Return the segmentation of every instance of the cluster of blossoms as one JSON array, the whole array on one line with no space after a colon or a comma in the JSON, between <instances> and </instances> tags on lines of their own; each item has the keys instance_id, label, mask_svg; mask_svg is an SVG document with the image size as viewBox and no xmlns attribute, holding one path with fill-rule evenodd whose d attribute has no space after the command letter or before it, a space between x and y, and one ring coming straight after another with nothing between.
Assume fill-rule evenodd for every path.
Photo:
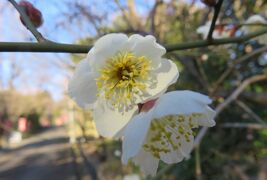
<instances>
[{"instance_id":1,"label":"cluster of blossoms","mask_svg":"<svg viewBox=\"0 0 267 180\"><path fill-rule=\"evenodd\" d=\"M165 93L168 87L177 81L179 75L177 67L172 61L162 57L166 52L165 48L158 44L153 36L148 36L132 35L129 37L123 34L108 34L97 40L85 59L78 64L73 77L69 84L69 95L76 101L78 105L84 108L93 110L93 118L97 129L100 135L107 137L121 138L123 140L122 155L122 162L127 164L130 159L136 164L140 166L144 173L148 175L156 175L159 159L168 164L180 162L186 157L188 157L193 148L194 134L194 129L200 126L206 126L210 127L215 125L214 118L215 112L207 105L212 102L207 96L191 91L176 91Z\"/></svg>"}]
</instances>

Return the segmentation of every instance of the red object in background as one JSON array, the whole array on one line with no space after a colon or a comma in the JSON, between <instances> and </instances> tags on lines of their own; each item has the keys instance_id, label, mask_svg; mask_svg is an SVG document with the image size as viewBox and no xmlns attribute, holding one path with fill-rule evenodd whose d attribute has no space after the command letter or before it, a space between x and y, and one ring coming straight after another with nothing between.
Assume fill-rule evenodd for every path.
<instances>
[{"instance_id":1,"label":"red object in background","mask_svg":"<svg viewBox=\"0 0 267 180\"><path fill-rule=\"evenodd\" d=\"M22 132L26 132L28 129L28 122L26 118L24 117L20 117L18 120L18 131Z\"/></svg>"},{"instance_id":2,"label":"red object in background","mask_svg":"<svg viewBox=\"0 0 267 180\"><path fill-rule=\"evenodd\" d=\"M23 0L19 2L19 6L25 8L25 11L31 21L36 28L40 27L41 26L43 22L42 13L29 2ZM25 23L21 17L20 15L20 19L23 24L24 26L25 24Z\"/></svg>"}]
</instances>

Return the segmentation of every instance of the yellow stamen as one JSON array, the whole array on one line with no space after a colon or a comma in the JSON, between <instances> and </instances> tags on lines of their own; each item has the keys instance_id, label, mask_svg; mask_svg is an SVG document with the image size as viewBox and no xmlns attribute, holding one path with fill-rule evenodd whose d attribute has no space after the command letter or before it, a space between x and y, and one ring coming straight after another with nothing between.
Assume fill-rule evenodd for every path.
<instances>
[{"instance_id":1,"label":"yellow stamen","mask_svg":"<svg viewBox=\"0 0 267 180\"><path fill-rule=\"evenodd\" d=\"M125 53L119 53L113 57L107 60L103 68L99 69L100 75L96 80L96 84L98 88L98 94L102 95L106 100L110 101L110 103L114 108L118 107L118 110L123 111L128 111L129 107L135 100L139 96L143 94L146 88L152 86L152 82L155 82L150 75L151 67L151 61L143 56L140 57L136 56L132 53L127 52Z\"/></svg>"}]
</instances>

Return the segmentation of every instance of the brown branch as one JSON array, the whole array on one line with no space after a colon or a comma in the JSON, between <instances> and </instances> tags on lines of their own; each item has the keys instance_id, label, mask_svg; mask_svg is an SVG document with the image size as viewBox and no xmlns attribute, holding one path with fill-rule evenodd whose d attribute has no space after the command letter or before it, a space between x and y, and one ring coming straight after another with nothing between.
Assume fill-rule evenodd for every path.
<instances>
[{"instance_id":1,"label":"brown branch","mask_svg":"<svg viewBox=\"0 0 267 180\"><path fill-rule=\"evenodd\" d=\"M134 28L127 16L127 14L125 10L121 5L119 1L120 0L114 0L114 1L117 6L121 11L123 18L127 24L131 29L135 29Z\"/></svg>"},{"instance_id":2,"label":"brown branch","mask_svg":"<svg viewBox=\"0 0 267 180\"><path fill-rule=\"evenodd\" d=\"M216 23L221 7L222 6L223 0L219 0L218 2L214 7L214 12L215 10L211 25L207 38L209 41L212 41L212 37L214 29L215 29Z\"/></svg>"},{"instance_id":3,"label":"brown branch","mask_svg":"<svg viewBox=\"0 0 267 180\"><path fill-rule=\"evenodd\" d=\"M267 46L263 46L265 47L262 47L253 51L252 52L245 55L237 59L233 62L234 63L228 66L226 70L222 73L218 80L214 83L212 91L212 94L214 94L218 89L221 83L224 82L224 81L231 73L235 68L235 65L242 63L245 61L246 61L251 58L263 52L267 51Z\"/></svg>"},{"instance_id":4,"label":"brown branch","mask_svg":"<svg viewBox=\"0 0 267 180\"><path fill-rule=\"evenodd\" d=\"M40 43L18 42L0 42L0 52L51 52L72 53L88 53L92 46L90 45L84 45L66 44L58 43L49 41L49 42ZM264 28L260 30L240 37L229 38L217 39L210 42L207 40L202 40L177 44L165 45L167 52L171 52L172 51L189 49L203 47L214 45L218 45L234 43L241 43L249 40L256 37L264 34L267 33L267 28Z\"/></svg>"},{"instance_id":5,"label":"brown branch","mask_svg":"<svg viewBox=\"0 0 267 180\"><path fill-rule=\"evenodd\" d=\"M239 100L237 100L235 101L237 105L241 108L247 113L254 119L258 122L264 125L267 125L254 111L253 113L253 110L248 107L245 103Z\"/></svg>"},{"instance_id":6,"label":"brown branch","mask_svg":"<svg viewBox=\"0 0 267 180\"><path fill-rule=\"evenodd\" d=\"M150 14L151 20L151 25L150 30L151 34L153 34L154 36L156 27L155 22L155 18L158 6L162 4L164 2L161 0L156 0L156 1L152 9Z\"/></svg>"},{"instance_id":7,"label":"brown branch","mask_svg":"<svg viewBox=\"0 0 267 180\"><path fill-rule=\"evenodd\" d=\"M267 76L266 74L262 74L260 75L256 75L249 78L243 81L239 87L222 103L217 106L215 110L216 112L216 117L232 102L237 99L237 98L247 86L253 83L260 81L267 80ZM194 147L199 146L208 129L208 127L202 127L198 134L196 138L195 137Z\"/></svg>"},{"instance_id":8,"label":"brown branch","mask_svg":"<svg viewBox=\"0 0 267 180\"><path fill-rule=\"evenodd\" d=\"M238 123L224 123L220 125L220 127L227 128L242 128L257 129L267 129L267 125L265 125L254 123L240 123L236 122Z\"/></svg>"}]
</instances>

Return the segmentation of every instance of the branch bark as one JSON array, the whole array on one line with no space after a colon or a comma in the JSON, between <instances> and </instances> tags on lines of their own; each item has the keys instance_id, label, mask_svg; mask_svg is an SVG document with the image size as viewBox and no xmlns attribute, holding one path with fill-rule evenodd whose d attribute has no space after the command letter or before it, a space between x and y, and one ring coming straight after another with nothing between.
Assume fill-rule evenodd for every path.
<instances>
[{"instance_id":1,"label":"branch bark","mask_svg":"<svg viewBox=\"0 0 267 180\"><path fill-rule=\"evenodd\" d=\"M237 99L237 98L247 86L253 83L260 81L267 80L267 76L266 74L263 74L259 75L253 76L243 81L239 87L222 103L217 106L215 110L216 112L216 117L232 102ZM195 147L199 146L208 129L208 127L202 127L197 136L195 139L194 146Z\"/></svg>"},{"instance_id":2,"label":"branch bark","mask_svg":"<svg viewBox=\"0 0 267 180\"><path fill-rule=\"evenodd\" d=\"M213 32L215 28L217 19L223 2L223 0L219 0L218 2L214 7L214 12L215 10L211 25L207 38L209 41L212 41L213 37L212 39Z\"/></svg>"},{"instance_id":3,"label":"branch bark","mask_svg":"<svg viewBox=\"0 0 267 180\"><path fill-rule=\"evenodd\" d=\"M0 52L50 52L71 53L88 53L88 52L92 46L90 45L84 45L66 44L58 43L49 41L49 42L40 43L20 42L0 42ZM267 28L264 28L260 30L240 37L230 38L217 39L210 42L207 40L202 40L184 43L168 45L165 45L167 52L172 52L172 51L189 49L202 47L214 45L219 45L233 43L241 43L253 38L264 34L267 33Z\"/></svg>"},{"instance_id":4,"label":"branch bark","mask_svg":"<svg viewBox=\"0 0 267 180\"><path fill-rule=\"evenodd\" d=\"M267 125L265 125L254 123L225 123L221 125L221 127L228 128L242 128L257 129L267 129Z\"/></svg>"},{"instance_id":5,"label":"branch bark","mask_svg":"<svg viewBox=\"0 0 267 180\"><path fill-rule=\"evenodd\" d=\"M265 47L262 47L253 51L252 52L240 57L241 58L236 59L233 64L232 64L223 72L219 78L215 83L212 90L212 94L214 94L217 90L218 89L220 84L229 76L234 69L235 67L235 65L239 64L259 54L267 51L267 46L263 46Z\"/></svg>"}]
</instances>

